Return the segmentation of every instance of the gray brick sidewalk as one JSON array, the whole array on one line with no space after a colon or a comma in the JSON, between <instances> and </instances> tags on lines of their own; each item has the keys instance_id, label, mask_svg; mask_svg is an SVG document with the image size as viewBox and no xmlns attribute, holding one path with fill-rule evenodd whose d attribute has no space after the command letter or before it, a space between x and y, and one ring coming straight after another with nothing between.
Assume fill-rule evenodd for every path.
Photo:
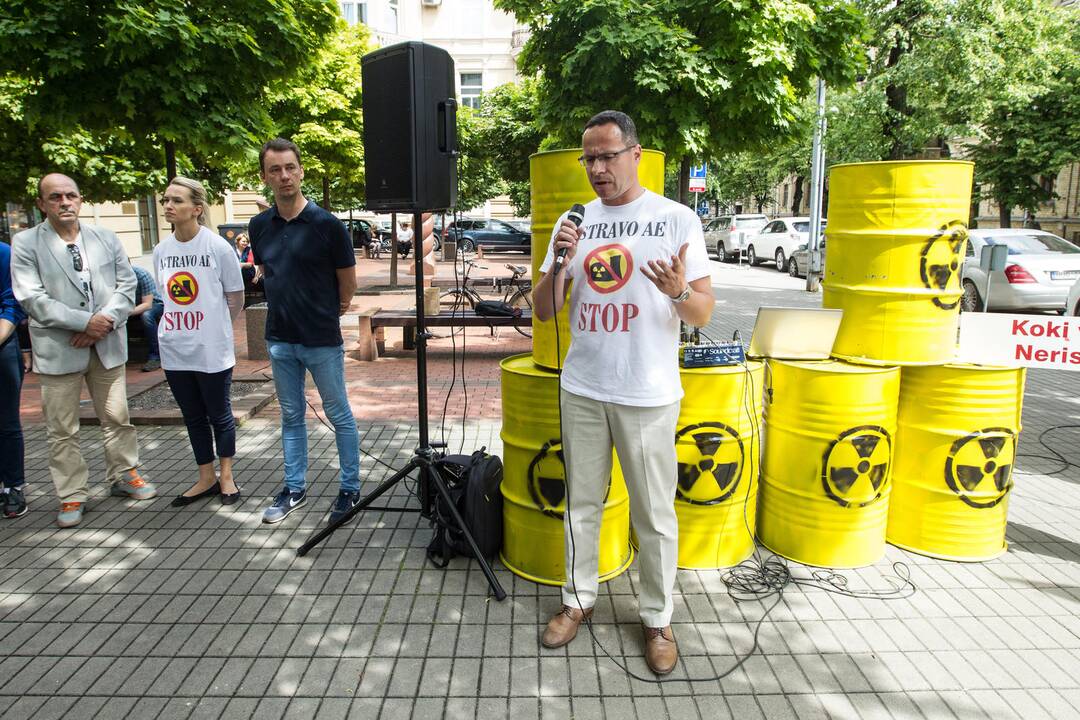
<instances>
[{"instance_id":1,"label":"gray brick sidewalk","mask_svg":"<svg viewBox=\"0 0 1080 720\"><path fill-rule=\"evenodd\" d=\"M55 500L47 474L44 431L30 427L27 440L31 514L0 524L0 716L7 718L339 718L666 718L1067 718L1080 716L1080 563L1080 474L1049 458L1035 438L1053 425L1077 423L1080 376L1060 372L1030 374L1024 414L1025 429L1008 530L1011 551L993 562L958 565L890 549L876 566L847 573L854 589L887 589L893 561L905 562L918 589L910 598L884 601L849 598L794 584L759 627L760 650L722 681L653 684L630 679L584 636L559 652L539 648L538 632L559 603L557 589L535 585L496 569L510 596L503 604L488 598L482 573L460 558L444 571L427 565L423 551L431 532L416 514L370 511L304 559L293 551L322 523L337 488L333 434L311 421L312 490L309 505L275 527L260 524L260 512L282 481L277 426L267 419L248 423L239 432L237 471L246 499L231 509L211 503L175 510L167 503L190 483L193 465L182 428L148 428L139 432L143 458L161 496L144 504L110 497L98 483L84 525L72 532L54 529ZM675 679L723 673L751 648L754 628L772 601L733 603L718 572L679 571L674 624L683 659ZM719 306L710 334L748 333L757 306L819 303L777 272L717 267ZM602 588L595 619L596 636L616 660L645 677L634 597L637 573L634 568ZM363 448L391 465L404 463L417 439L412 417L361 425ZM447 428L453 443L501 449L496 422L459 422ZM1080 465L1078 430L1058 430L1046 441ZM82 434L94 474L104 470L97 428ZM365 484L371 487L389 471L364 457ZM399 485L386 504L409 505L408 489ZM811 571L792 563L792 572L803 578Z\"/></svg>"}]
</instances>

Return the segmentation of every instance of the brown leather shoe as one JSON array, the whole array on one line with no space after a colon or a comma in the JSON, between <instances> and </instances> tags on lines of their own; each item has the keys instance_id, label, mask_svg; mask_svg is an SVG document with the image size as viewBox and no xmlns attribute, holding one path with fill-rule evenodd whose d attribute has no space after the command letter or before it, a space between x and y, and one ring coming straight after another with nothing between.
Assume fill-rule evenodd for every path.
<instances>
[{"instance_id":1,"label":"brown leather shoe","mask_svg":"<svg viewBox=\"0 0 1080 720\"><path fill-rule=\"evenodd\" d=\"M661 628L654 628L643 625L646 646L645 651L645 660L650 669L657 675L665 675L670 673L675 667L678 657L678 652L671 625Z\"/></svg>"},{"instance_id":2,"label":"brown leather shoe","mask_svg":"<svg viewBox=\"0 0 1080 720\"><path fill-rule=\"evenodd\" d=\"M592 615L593 609L589 608L583 611L577 608L563 605L560 610L549 622L542 636L542 646L553 649L561 647L569 643L576 637L580 624Z\"/></svg>"}]
</instances>

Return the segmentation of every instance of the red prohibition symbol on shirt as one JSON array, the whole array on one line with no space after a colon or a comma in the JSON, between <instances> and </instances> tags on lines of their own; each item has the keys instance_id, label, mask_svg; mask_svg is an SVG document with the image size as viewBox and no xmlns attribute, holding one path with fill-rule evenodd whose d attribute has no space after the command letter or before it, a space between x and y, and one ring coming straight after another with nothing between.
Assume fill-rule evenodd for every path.
<instances>
[{"instance_id":1,"label":"red prohibition symbol on shirt","mask_svg":"<svg viewBox=\"0 0 1080 720\"><path fill-rule=\"evenodd\" d=\"M627 284L633 272L633 261L629 250L621 244L609 244L597 248L588 254L585 260L585 266L587 274L587 282L596 292L604 294L615 292Z\"/></svg>"},{"instance_id":2,"label":"red prohibition symbol on shirt","mask_svg":"<svg viewBox=\"0 0 1080 720\"><path fill-rule=\"evenodd\" d=\"M182 271L174 274L168 280L166 285L167 291L170 297L176 304L184 306L189 305L196 300L198 293L198 283L192 274L186 271Z\"/></svg>"}]
</instances>

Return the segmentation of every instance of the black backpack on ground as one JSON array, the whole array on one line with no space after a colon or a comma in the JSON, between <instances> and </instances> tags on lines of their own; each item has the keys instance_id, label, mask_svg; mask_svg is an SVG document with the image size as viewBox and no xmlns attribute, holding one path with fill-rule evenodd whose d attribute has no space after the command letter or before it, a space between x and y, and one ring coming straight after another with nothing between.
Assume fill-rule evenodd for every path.
<instances>
[{"instance_id":1,"label":"black backpack on ground","mask_svg":"<svg viewBox=\"0 0 1080 720\"><path fill-rule=\"evenodd\" d=\"M439 461L440 471L455 505L465 522L485 559L491 561L501 548L503 532L503 500L500 488L504 470L499 456L488 455L482 448L470 455L449 455ZM438 491L432 490L434 494L432 524L436 531L427 548L428 559L436 566L444 569L455 556L474 557L464 535L455 525L452 515Z\"/></svg>"}]
</instances>

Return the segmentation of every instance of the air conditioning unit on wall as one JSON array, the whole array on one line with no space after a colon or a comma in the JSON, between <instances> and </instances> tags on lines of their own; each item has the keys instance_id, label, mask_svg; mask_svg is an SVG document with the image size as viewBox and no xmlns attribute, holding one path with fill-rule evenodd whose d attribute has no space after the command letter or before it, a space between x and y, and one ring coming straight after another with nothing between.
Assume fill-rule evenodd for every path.
<instances>
[{"instance_id":1,"label":"air conditioning unit on wall","mask_svg":"<svg viewBox=\"0 0 1080 720\"><path fill-rule=\"evenodd\" d=\"M436 7L441 5L442 0L421 0L422 7Z\"/></svg>"}]
</instances>

